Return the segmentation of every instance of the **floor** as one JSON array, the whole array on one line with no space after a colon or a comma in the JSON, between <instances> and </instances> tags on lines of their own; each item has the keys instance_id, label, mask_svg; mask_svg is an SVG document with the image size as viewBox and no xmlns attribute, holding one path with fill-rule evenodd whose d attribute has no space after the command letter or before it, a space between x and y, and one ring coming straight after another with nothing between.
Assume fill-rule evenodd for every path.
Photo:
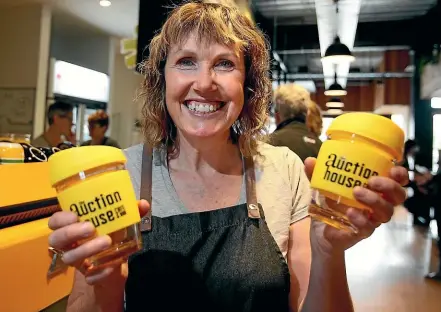
<instances>
[{"instance_id":1,"label":"floor","mask_svg":"<svg viewBox=\"0 0 441 312\"><path fill-rule=\"evenodd\" d=\"M433 234L425 233L413 228L411 224L411 218L403 207L398 207L390 223L382 226L369 238L347 251L347 267L349 283L355 306L355 311L360 312L415 312L441 312L441 284L423 278L426 273L435 269L438 262L435 242L432 238Z\"/></svg>"}]
</instances>

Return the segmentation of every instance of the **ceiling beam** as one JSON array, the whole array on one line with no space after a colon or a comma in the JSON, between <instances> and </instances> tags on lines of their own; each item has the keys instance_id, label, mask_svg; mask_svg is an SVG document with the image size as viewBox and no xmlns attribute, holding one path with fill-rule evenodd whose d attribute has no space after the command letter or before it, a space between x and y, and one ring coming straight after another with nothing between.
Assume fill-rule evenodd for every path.
<instances>
[{"instance_id":1,"label":"ceiling beam","mask_svg":"<svg viewBox=\"0 0 441 312\"><path fill-rule=\"evenodd\" d=\"M403 45L404 46L378 46L354 47L352 51L355 53L372 52L398 51L399 50L409 50L411 46L407 46ZM277 50L276 52L280 55L289 55L310 54L319 54L321 53L320 49L293 49L291 50Z\"/></svg>"},{"instance_id":2,"label":"ceiling beam","mask_svg":"<svg viewBox=\"0 0 441 312\"><path fill-rule=\"evenodd\" d=\"M372 5L368 1L369 5L363 5L360 10L361 14L362 14L374 11L379 12L391 12L410 11L421 10L426 12L430 7L430 5L423 3L413 3L402 7L390 5L389 3L383 5L379 4ZM284 5L274 4L270 2L266 5L260 4L256 4L258 8L262 8L264 15L271 15L271 13L277 13L287 11L306 11L316 9L313 2L309 7L303 3L287 4Z\"/></svg>"},{"instance_id":3,"label":"ceiling beam","mask_svg":"<svg viewBox=\"0 0 441 312\"><path fill-rule=\"evenodd\" d=\"M377 73L348 73L344 78L348 80L369 80L397 78L411 78L414 73L408 72L381 72ZM292 80L322 80L328 78L333 79L333 77L327 77L321 73L298 73L294 74L287 74L285 78Z\"/></svg>"},{"instance_id":4,"label":"ceiling beam","mask_svg":"<svg viewBox=\"0 0 441 312\"><path fill-rule=\"evenodd\" d=\"M430 54L434 43L441 43L441 27L439 27L441 5L437 6L424 15L419 17L404 20L382 21L367 21L359 20L355 40L355 46L359 47L372 46L384 46L401 45L410 46L412 49L422 51ZM253 1L252 5L256 22L269 38L273 48L277 50L291 50L316 49L320 48L319 43L319 37L317 25L313 24L308 25L304 23L293 25L285 25L282 19L278 20L277 32L274 32L274 23L273 18L264 17Z\"/></svg>"},{"instance_id":5,"label":"ceiling beam","mask_svg":"<svg viewBox=\"0 0 441 312\"><path fill-rule=\"evenodd\" d=\"M314 0L269 0L271 1L265 0L258 0L253 2L258 6L264 7L268 6L283 5L288 5L297 4L301 5L312 4L310 5L314 6Z\"/></svg>"}]
</instances>

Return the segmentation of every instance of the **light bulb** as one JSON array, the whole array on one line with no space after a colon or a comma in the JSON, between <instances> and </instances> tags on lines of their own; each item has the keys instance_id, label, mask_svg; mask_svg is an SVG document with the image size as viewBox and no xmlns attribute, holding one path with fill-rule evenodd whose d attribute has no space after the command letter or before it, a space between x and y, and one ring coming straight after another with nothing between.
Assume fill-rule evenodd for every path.
<instances>
[{"instance_id":1,"label":"light bulb","mask_svg":"<svg viewBox=\"0 0 441 312\"><path fill-rule=\"evenodd\" d=\"M103 7L109 7L111 5L111 1L109 0L100 0L99 4Z\"/></svg>"}]
</instances>

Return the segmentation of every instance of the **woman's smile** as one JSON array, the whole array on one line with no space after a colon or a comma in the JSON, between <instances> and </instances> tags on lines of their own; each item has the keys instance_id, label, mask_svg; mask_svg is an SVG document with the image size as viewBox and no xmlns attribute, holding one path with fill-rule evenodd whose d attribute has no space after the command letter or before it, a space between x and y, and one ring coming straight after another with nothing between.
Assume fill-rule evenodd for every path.
<instances>
[{"instance_id":1,"label":"woman's smile","mask_svg":"<svg viewBox=\"0 0 441 312\"><path fill-rule=\"evenodd\" d=\"M207 117L215 114L222 111L222 108L224 108L227 102L223 101L215 101L199 99L191 99L189 100L185 100L183 104L190 112L196 116Z\"/></svg>"}]
</instances>

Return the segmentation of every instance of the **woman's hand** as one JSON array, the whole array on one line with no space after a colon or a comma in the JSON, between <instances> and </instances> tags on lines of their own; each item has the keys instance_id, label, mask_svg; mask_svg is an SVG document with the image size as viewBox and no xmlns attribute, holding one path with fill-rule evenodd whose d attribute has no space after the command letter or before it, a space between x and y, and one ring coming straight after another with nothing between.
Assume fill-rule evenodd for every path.
<instances>
[{"instance_id":1,"label":"woman's hand","mask_svg":"<svg viewBox=\"0 0 441 312\"><path fill-rule=\"evenodd\" d=\"M312 224L311 241L311 249L322 253L329 254L337 252L341 252L351 247L363 239L371 236L377 227L383 223L387 223L393 215L394 207L404 202L406 198L406 191L402 186L408 184L408 174L406 169L402 167L393 167L390 172L389 177L373 177L368 180L368 188L358 187L354 188L353 193L355 198L372 209L371 215L361 209L344 207L338 211L346 210L346 215L351 223L353 223L358 229L358 233L356 234L341 230L313 220ZM309 158L305 160L305 171L309 178L311 178L315 163L315 159Z\"/></svg>"},{"instance_id":2,"label":"woman's hand","mask_svg":"<svg viewBox=\"0 0 441 312\"><path fill-rule=\"evenodd\" d=\"M72 266L85 275L88 284L95 284L104 282L114 274L121 275L121 262L114 265L97 271L88 271L88 265L86 259L103 251L110 247L112 243L111 239L108 235L96 236L96 232L94 226L89 222L79 222L78 217L75 213L66 211L60 211L51 216L48 223L49 228L53 230L49 237L49 246L57 250L62 251L62 261L67 265ZM141 217L147 213L150 208L149 202L140 199L138 206ZM83 240L85 242L80 244Z\"/></svg>"}]
</instances>

